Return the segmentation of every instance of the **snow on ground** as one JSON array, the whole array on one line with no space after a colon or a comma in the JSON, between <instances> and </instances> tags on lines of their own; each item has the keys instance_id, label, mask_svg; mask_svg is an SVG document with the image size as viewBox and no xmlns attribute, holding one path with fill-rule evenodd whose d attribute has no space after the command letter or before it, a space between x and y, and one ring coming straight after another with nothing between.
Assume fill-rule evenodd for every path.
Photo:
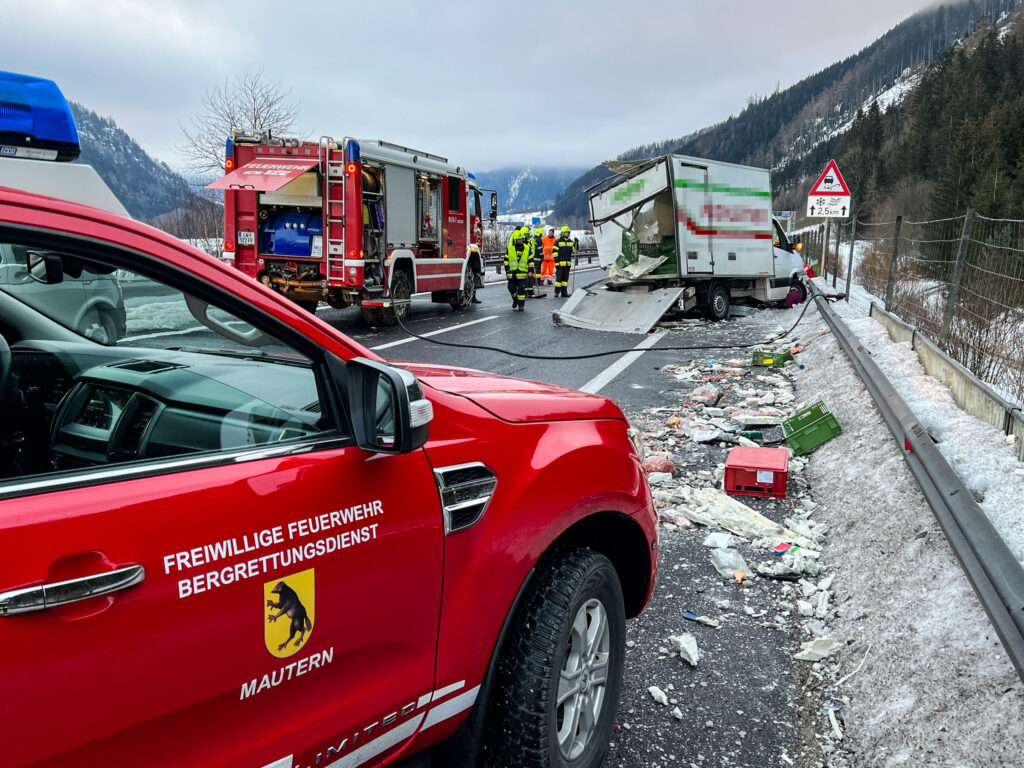
<instances>
[{"instance_id":1,"label":"snow on ground","mask_svg":"<svg viewBox=\"0 0 1024 768\"><path fill-rule=\"evenodd\" d=\"M834 568L837 610L830 631L844 646L840 662L852 677L825 693L838 708L846 735L828 759L832 766L974 766L1019 765L1024 738L1024 689L871 398L830 333L809 343L797 360L805 367L798 373L797 392L806 403L823 396L843 427L843 434L813 452L807 474L821 509L816 518L832 528L822 557ZM924 373L910 345L893 343L882 326L852 305L839 302L834 305L926 427L941 441L938 446L971 490L1019 558L1024 551L1024 526L1017 518L1024 486L1023 468L999 430L959 411L945 387ZM800 338L826 326L813 310L797 333Z\"/></svg>"}]
</instances>

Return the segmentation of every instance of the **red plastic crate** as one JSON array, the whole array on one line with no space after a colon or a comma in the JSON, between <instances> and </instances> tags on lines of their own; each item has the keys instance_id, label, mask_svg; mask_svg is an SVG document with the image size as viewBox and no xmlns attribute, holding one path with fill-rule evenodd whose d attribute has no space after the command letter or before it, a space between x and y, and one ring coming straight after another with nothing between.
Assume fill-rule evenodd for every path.
<instances>
[{"instance_id":1,"label":"red plastic crate","mask_svg":"<svg viewBox=\"0 0 1024 768\"><path fill-rule=\"evenodd\" d=\"M725 468L724 489L728 494L778 498L785 498L788 476L789 453L787 449L737 446L731 449L728 455Z\"/></svg>"}]
</instances>

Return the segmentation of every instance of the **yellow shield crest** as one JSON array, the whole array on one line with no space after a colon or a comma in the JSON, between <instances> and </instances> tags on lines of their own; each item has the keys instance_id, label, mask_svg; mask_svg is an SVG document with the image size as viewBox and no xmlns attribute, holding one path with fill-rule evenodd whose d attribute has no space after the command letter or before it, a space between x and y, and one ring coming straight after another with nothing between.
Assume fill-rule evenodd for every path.
<instances>
[{"instance_id":1,"label":"yellow shield crest","mask_svg":"<svg viewBox=\"0 0 1024 768\"><path fill-rule=\"evenodd\" d=\"M265 648L275 657L284 658L292 656L306 645L314 626L315 617L314 568L264 583Z\"/></svg>"}]
</instances>

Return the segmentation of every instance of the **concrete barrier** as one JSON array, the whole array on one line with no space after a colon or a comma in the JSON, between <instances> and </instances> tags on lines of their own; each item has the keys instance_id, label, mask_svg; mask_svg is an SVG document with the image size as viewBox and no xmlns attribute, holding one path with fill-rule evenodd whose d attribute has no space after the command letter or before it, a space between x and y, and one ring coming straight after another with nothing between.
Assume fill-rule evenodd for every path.
<instances>
[{"instance_id":1,"label":"concrete barrier","mask_svg":"<svg viewBox=\"0 0 1024 768\"><path fill-rule=\"evenodd\" d=\"M1024 416L1020 407L1010 403L963 366L949 358L936 344L913 328L872 301L869 314L885 326L891 338L897 342L910 342L926 372L947 386L958 406L964 411L995 426L1006 434L1015 436L1015 447L1018 460L1024 461Z\"/></svg>"}]
</instances>

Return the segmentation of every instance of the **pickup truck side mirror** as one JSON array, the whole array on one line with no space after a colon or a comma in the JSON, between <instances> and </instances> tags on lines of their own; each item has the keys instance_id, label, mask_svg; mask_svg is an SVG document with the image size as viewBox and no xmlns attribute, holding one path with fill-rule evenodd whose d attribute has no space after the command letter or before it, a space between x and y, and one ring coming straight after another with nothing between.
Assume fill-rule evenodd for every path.
<instances>
[{"instance_id":1,"label":"pickup truck side mirror","mask_svg":"<svg viewBox=\"0 0 1024 768\"><path fill-rule=\"evenodd\" d=\"M43 284L52 285L62 283L65 275L62 261L59 255L51 252L40 252L29 250L25 253L27 273L32 279Z\"/></svg>"},{"instance_id":2,"label":"pickup truck side mirror","mask_svg":"<svg viewBox=\"0 0 1024 768\"><path fill-rule=\"evenodd\" d=\"M346 364L348 407L351 417L357 445L364 450L385 453L408 453L422 447L426 442L433 413L432 404L424 398L420 384L410 372L380 362L362 358L352 358Z\"/></svg>"}]
</instances>

